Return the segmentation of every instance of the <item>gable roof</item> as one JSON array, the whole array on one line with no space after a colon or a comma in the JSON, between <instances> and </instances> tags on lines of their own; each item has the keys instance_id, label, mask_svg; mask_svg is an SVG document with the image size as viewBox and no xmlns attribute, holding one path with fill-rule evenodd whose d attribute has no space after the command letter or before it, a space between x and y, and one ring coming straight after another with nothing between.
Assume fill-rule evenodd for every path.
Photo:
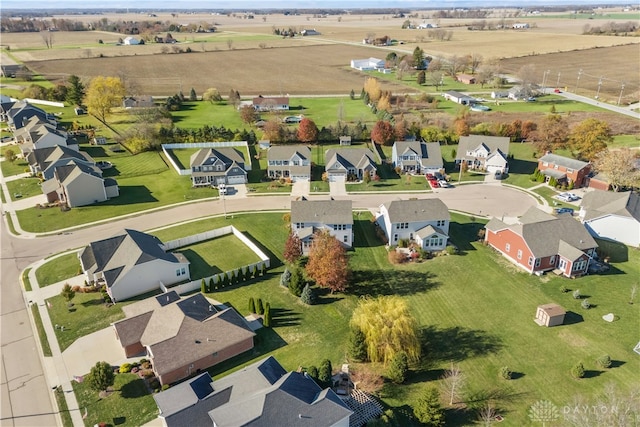
<instances>
[{"instance_id":1,"label":"gable roof","mask_svg":"<svg viewBox=\"0 0 640 427\"><path fill-rule=\"evenodd\" d=\"M173 371L194 361L226 349L255 336L243 318L232 308L226 308L219 310L203 294L198 293L186 298L179 298L174 290L167 294L134 303L127 307L125 314L132 316L114 323L113 325L123 346L139 343L149 348L153 357L154 369L160 375ZM168 304L164 300L165 295L169 300Z\"/></svg>"},{"instance_id":2,"label":"gable roof","mask_svg":"<svg viewBox=\"0 0 640 427\"><path fill-rule=\"evenodd\" d=\"M123 233L110 238L92 242L81 252L80 257L84 268L93 272L103 272L107 285L111 287L122 273L129 271L137 265L159 259L169 262L178 263L183 262L175 255L164 251L161 240L154 236L126 228Z\"/></svg>"},{"instance_id":3,"label":"gable roof","mask_svg":"<svg viewBox=\"0 0 640 427\"><path fill-rule=\"evenodd\" d=\"M353 224L352 201L348 200L295 200L291 202L291 223L311 223L334 224Z\"/></svg>"},{"instance_id":4,"label":"gable roof","mask_svg":"<svg viewBox=\"0 0 640 427\"><path fill-rule=\"evenodd\" d=\"M269 147L267 154L268 161L279 160L288 160L295 156L296 154L300 157L304 159L310 160L311 156L311 151L309 147L305 145L274 145Z\"/></svg>"},{"instance_id":5,"label":"gable roof","mask_svg":"<svg viewBox=\"0 0 640 427\"><path fill-rule=\"evenodd\" d=\"M277 105L288 105L289 103L289 98L287 97L268 97L258 96L260 97L255 97L251 100L254 106L259 106L266 102L272 102L276 104Z\"/></svg>"},{"instance_id":6,"label":"gable roof","mask_svg":"<svg viewBox=\"0 0 640 427\"><path fill-rule=\"evenodd\" d=\"M640 196L634 192L611 192L599 190L595 190L586 193L581 202L581 206L585 211L584 221L587 221L607 215L614 215L632 218L640 222Z\"/></svg>"},{"instance_id":7,"label":"gable roof","mask_svg":"<svg viewBox=\"0 0 640 427\"><path fill-rule=\"evenodd\" d=\"M474 151L483 145L491 155L492 154L499 150L506 159L509 151L509 143L510 141L508 137L502 137L479 135L470 135L468 136L461 136L459 142L456 158L458 160L469 158L474 158L471 156L467 156L467 151Z\"/></svg>"},{"instance_id":8,"label":"gable roof","mask_svg":"<svg viewBox=\"0 0 640 427\"><path fill-rule=\"evenodd\" d=\"M375 167L375 157L373 152L366 148L344 148L340 149L330 149L325 152L325 164L328 171L334 169L334 164L339 163L345 169L351 168L360 169L365 169L369 166Z\"/></svg>"},{"instance_id":9,"label":"gable roof","mask_svg":"<svg viewBox=\"0 0 640 427\"><path fill-rule=\"evenodd\" d=\"M189 381L158 394L154 398L168 427L188 427L214 424L221 426L329 426L349 416L353 413L330 388L322 390L307 374L295 372L286 372L273 356L270 356L211 383L211 377L206 373Z\"/></svg>"},{"instance_id":10,"label":"gable roof","mask_svg":"<svg viewBox=\"0 0 640 427\"><path fill-rule=\"evenodd\" d=\"M576 259L586 250L598 247L596 242L583 225L568 214L562 214L555 217L542 212L536 207L531 207L520 219L518 224L508 225L497 219L493 219L486 225L487 229L494 232L507 229L522 237L536 259L559 254L571 259Z\"/></svg>"},{"instance_id":11,"label":"gable roof","mask_svg":"<svg viewBox=\"0 0 640 427\"><path fill-rule=\"evenodd\" d=\"M405 200L396 200L384 205L388 213L389 220L392 224L397 223L442 220L449 220L450 216L448 208L440 199L435 198L433 199Z\"/></svg>"},{"instance_id":12,"label":"gable roof","mask_svg":"<svg viewBox=\"0 0 640 427\"><path fill-rule=\"evenodd\" d=\"M571 158L558 155L552 153L548 153L541 157L540 157L539 161L557 165L576 170L580 170L585 167L589 165L589 163Z\"/></svg>"},{"instance_id":13,"label":"gable roof","mask_svg":"<svg viewBox=\"0 0 640 427\"><path fill-rule=\"evenodd\" d=\"M97 178L102 179L102 173L99 168L81 163L74 160L71 160L64 165L56 167L54 173L60 183L65 184L70 182L79 176L83 175L83 174L92 176Z\"/></svg>"},{"instance_id":14,"label":"gable roof","mask_svg":"<svg viewBox=\"0 0 640 427\"><path fill-rule=\"evenodd\" d=\"M395 141L396 154L399 156L410 150L415 153L420 157L420 163L422 167L437 167L442 168L443 162L440 144L437 142L423 142L414 140L414 141Z\"/></svg>"},{"instance_id":15,"label":"gable roof","mask_svg":"<svg viewBox=\"0 0 640 427\"><path fill-rule=\"evenodd\" d=\"M50 164L60 159L73 158L89 163L94 163L93 159L86 153L77 151L67 147L58 145L58 146L36 149L27 154L27 160L30 166L37 167L43 172L48 168Z\"/></svg>"},{"instance_id":16,"label":"gable roof","mask_svg":"<svg viewBox=\"0 0 640 427\"><path fill-rule=\"evenodd\" d=\"M237 149L230 147L221 147L217 148L207 148L201 149L194 153L190 158L190 167L196 166L213 164L217 161L220 161L224 163L226 169L230 168L234 162L244 169L244 164L245 160L243 154Z\"/></svg>"}]
</instances>

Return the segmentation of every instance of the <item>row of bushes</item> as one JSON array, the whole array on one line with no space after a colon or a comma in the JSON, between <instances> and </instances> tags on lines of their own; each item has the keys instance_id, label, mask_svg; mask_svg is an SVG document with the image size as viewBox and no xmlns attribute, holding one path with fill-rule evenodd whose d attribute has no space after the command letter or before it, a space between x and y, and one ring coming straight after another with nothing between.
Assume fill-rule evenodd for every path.
<instances>
[{"instance_id":1,"label":"row of bushes","mask_svg":"<svg viewBox=\"0 0 640 427\"><path fill-rule=\"evenodd\" d=\"M280 281L280 285L289 289L290 293L300 298L303 303L307 305L313 305L316 301L316 296L314 290L311 288L310 283L306 282L304 277L304 273L300 267L296 265L286 266L284 271L281 276Z\"/></svg>"},{"instance_id":2,"label":"row of bushes","mask_svg":"<svg viewBox=\"0 0 640 427\"><path fill-rule=\"evenodd\" d=\"M252 273L247 267L236 271L232 271L230 275L227 273L222 273L212 276L207 281L204 277L201 281L201 293L209 293L231 285L240 283L262 276L266 273L266 267L264 263L262 263L259 268L254 268Z\"/></svg>"}]
</instances>

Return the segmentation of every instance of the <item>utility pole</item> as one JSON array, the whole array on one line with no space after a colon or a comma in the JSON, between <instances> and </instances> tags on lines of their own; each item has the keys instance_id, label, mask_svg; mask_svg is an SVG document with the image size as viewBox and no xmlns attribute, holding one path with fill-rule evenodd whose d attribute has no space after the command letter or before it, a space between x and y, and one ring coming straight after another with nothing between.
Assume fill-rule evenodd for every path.
<instances>
[{"instance_id":1,"label":"utility pole","mask_svg":"<svg viewBox=\"0 0 640 427\"><path fill-rule=\"evenodd\" d=\"M602 83L603 77L601 76L598 83L598 87L597 92L595 98L597 100L599 99L599 95Z\"/></svg>"},{"instance_id":2,"label":"utility pole","mask_svg":"<svg viewBox=\"0 0 640 427\"><path fill-rule=\"evenodd\" d=\"M577 94L578 89L579 85L580 78L583 71L581 68L578 73L577 81L575 91L573 91Z\"/></svg>"},{"instance_id":3,"label":"utility pole","mask_svg":"<svg viewBox=\"0 0 640 427\"><path fill-rule=\"evenodd\" d=\"M557 77L556 88L560 87L559 86L559 82L561 74L561 72L558 72Z\"/></svg>"},{"instance_id":4,"label":"utility pole","mask_svg":"<svg viewBox=\"0 0 640 427\"><path fill-rule=\"evenodd\" d=\"M624 81L621 86L621 89L617 104L618 105L620 105L625 85Z\"/></svg>"}]
</instances>

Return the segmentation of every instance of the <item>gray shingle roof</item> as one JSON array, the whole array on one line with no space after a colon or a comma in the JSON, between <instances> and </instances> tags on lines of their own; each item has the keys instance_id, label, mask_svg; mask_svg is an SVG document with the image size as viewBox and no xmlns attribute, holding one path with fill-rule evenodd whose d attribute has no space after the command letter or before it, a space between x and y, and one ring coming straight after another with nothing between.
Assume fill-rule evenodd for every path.
<instances>
[{"instance_id":1,"label":"gray shingle roof","mask_svg":"<svg viewBox=\"0 0 640 427\"><path fill-rule=\"evenodd\" d=\"M200 149L191 156L190 161L190 167L206 164L209 164L208 159L212 158L216 158L223 162L226 170L232 165L233 161L242 167L244 167L245 160L243 154L237 149L230 147L220 147L218 148L208 148Z\"/></svg>"},{"instance_id":2,"label":"gray shingle roof","mask_svg":"<svg viewBox=\"0 0 640 427\"><path fill-rule=\"evenodd\" d=\"M410 150L420 156L420 163L422 167L431 168L443 168L443 162L440 144L437 142L429 142L429 143L417 141L395 141L396 149L396 153L400 156ZM410 164L406 161L403 161L403 164Z\"/></svg>"},{"instance_id":3,"label":"gray shingle roof","mask_svg":"<svg viewBox=\"0 0 640 427\"><path fill-rule=\"evenodd\" d=\"M599 190L594 190L585 194L581 202L581 206L586 212L584 219L586 221L607 215L615 215L634 218L636 221L640 221L640 197L637 193L631 192L611 192Z\"/></svg>"},{"instance_id":4,"label":"gray shingle roof","mask_svg":"<svg viewBox=\"0 0 640 427\"><path fill-rule=\"evenodd\" d=\"M396 200L384 205L386 206L389 216L390 223L398 223L440 220L450 220L450 215L447 206L439 199L420 199L418 200Z\"/></svg>"},{"instance_id":5,"label":"gray shingle roof","mask_svg":"<svg viewBox=\"0 0 640 427\"><path fill-rule=\"evenodd\" d=\"M353 224L352 201L348 200L299 200L291 202L291 223L311 223L334 224Z\"/></svg>"},{"instance_id":6,"label":"gray shingle roof","mask_svg":"<svg viewBox=\"0 0 640 427\"><path fill-rule=\"evenodd\" d=\"M551 153L546 154L539 159L539 161L546 162L550 164L557 164L557 165L576 170L580 170L590 164L589 163L574 159L566 157Z\"/></svg>"},{"instance_id":7,"label":"gray shingle roof","mask_svg":"<svg viewBox=\"0 0 640 427\"><path fill-rule=\"evenodd\" d=\"M332 170L335 163L339 163L342 167L346 169L350 167L357 169L366 169L368 165L375 167L375 156L372 151L366 148L344 148L340 149L330 149L325 152L325 163L327 170Z\"/></svg>"},{"instance_id":8,"label":"gray shingle roof","mask_svg":"<svg viewBox=\"0 0 640 427\"><path fill-rule=\"evenodd\" d=\"M276 160L288 160L292 158L296 153L301 157L305 159L311 159L311 151L309 147L305 145L273 145L268 149L267 153L267 157L269 161Z\"/></svg>"}]
</instances>

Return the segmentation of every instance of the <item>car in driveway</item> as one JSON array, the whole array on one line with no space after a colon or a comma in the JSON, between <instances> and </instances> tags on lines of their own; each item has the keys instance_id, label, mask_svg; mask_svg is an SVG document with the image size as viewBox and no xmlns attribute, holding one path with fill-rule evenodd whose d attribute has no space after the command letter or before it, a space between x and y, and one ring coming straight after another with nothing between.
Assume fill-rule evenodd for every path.
<instances>
[{"instance_id":1,"label":"car in driveway","mask_svg":"<svg viewBox=\"0 0 640 427\"><path fill-rule=\"evenodd\" d=\"M562 207L560 208L558 208L554 209L555 213L558 214L563 214L567 213L573 216L574 212L574 209L570 208Z\"/></svg>"},{"instance_id":2,"label":"car in driveway","mask_svg":"<svg viewBox=\"0 0 640 427\"><path fill-rule=\"evenodd\" d=\"M449 181L444 180L438 180L437 182L439 187L444 188L449 188L453 186L448 182Z\"/></svg>"},{"instance_id":3,"label":"car in driveway","mask_svg":"<svg viewBox=\"0 0 640 427\"><path fill-rule=\"evenodd\" d=\"M556 88L554 89L554 93L562 93L560 89Z\"/></svg>"},{"instance_id":4,"label":"car in driveway","mask_svg":"<svg viewBox=\"0 0 640 427\"><path fill-rule=\"evenodd\" d=\"M580 199L579 198L579 197L573 193L565 192L564 192L557 195L556 198L562 201L567 202L572 202Z\"/></svg>"}]
</instances>

